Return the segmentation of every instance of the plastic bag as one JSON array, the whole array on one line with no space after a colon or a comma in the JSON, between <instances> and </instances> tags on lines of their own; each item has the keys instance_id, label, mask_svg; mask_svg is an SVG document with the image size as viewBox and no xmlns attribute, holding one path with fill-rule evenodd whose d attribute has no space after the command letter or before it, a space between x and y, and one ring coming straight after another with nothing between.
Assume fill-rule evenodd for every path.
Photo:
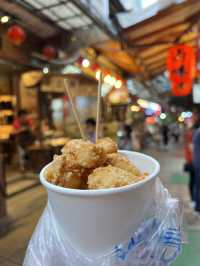
<instances>
[{"instance_id":1,"label":"plastic bag","mask_svg":"<svg viewBox=\"0 0 200 266\"><path fill-rule=\"evenodd\" d=\"M136 232L133 233L128 240L124 243L117 244L110 253L98 258L89 258L82 255L70 245L70 243L63 242L58 233L56 227L51 207L48 203L43 213L28 246L23 266L166 266L171 264L181 252L182 237L181 230L181 211L178 200L171 197L167 190L163 186L158 179L156 184L155 207L155 215L142 223Z\"/></svg>"}]
</instances>

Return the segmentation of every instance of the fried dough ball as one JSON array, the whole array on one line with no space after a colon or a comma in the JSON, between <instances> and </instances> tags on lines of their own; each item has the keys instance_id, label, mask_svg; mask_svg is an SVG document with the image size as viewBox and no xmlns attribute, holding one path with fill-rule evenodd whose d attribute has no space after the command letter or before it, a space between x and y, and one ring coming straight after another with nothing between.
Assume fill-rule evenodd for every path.
<instances>
[{"instance_id":1,"label":"fried dough ball","mask_svg":"<svg viewBox=\"0 0 200 266\"><path fill-rule=\"evenodd\" d=\"M83 178L85 174L83 169L78 168L74 161L72 159L71 155L67 156L63 155L59 155L58 157L57 155L53 157L55 158L51 164L47 169L46 174L45 172L46 178L46 180L50 182L51 183L61 186L69 188L73 188L78 189L82 186Z\"/></svg>"},{"instance_id":2,"label":"fried dough ball","mask_svg":"<svg viewBox=\"0 0 200 266\"><path fill-rule=\"evenodd\" d=\"M113 154L108 154L107 157L106 161L106 165L110 165L127 171L135 175L136 176L142 176L141 172L137 169L135 165L129 161L126 157L118 153L111 153Z\"/></svg>"},{"instance_id":3,"label":"fried dough ball","mask_svg":"<svg viewBox=\"0 0 200 266\"><path fill-rule=\"evenodd\" d=\"M105 155L102 148L101 147L97 147L96 145L89 141L85 141L80 139L73 139L75 140L70 140L64 147L62 150L63 155L64 154L72 154L75 161L80 167L87 168L94 168L99 166L103 163L105 162Z\"/></svg>"},{"instance_id":4,"label":"fried dough ball","mask_svg":"<svg viewBox=\"0 0 200 266\"><path fill-rule=\"evenodd\" d=\"M134 176L134 174L132 173L116 167L111 166L107 166L105 167L100 167L94 170L88 177L88 188L91 189L99 189L112 188L124 186L134 183L138 181L138 177Z\"/></svg>"},{"instance_id":5,"label":"fried dough ball","mask_svg":"<svg viewBox=\"0 0 200 266\"><path fill-rule=\"evenodd\" d=\"M98 140L97 139L97 143L96 146L102 148L105 154L116 153L118 149L117 145L111 138L107 137L106 138L102 138Z\"/></svg>"}]
</instances>

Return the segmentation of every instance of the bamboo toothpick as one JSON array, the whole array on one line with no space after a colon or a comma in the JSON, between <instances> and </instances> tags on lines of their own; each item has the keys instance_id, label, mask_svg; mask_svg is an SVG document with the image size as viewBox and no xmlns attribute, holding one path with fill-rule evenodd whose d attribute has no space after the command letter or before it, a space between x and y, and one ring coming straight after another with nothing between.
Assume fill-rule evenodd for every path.
<instances>
[{"instance_id":1,"label":"bamboo toothpick","mask_svg":"<svg viewBox=\"0 0 200 266\"><path fill-rule=\"evenodd\" d=\"M68 95L72 108L72 110L74 114L76 121L80 131L80 134L82 138L83 139L85 140L86 139L85 136L83 129L81 125L81 124L79 116L78 111L74 102L73 99L71 92L68 86L67 81L68 80L64 79L64 83L67 95Z\"/></svg>"},{"instance_id":2,"label":"bamboo toothpick","mask_svg":"<svg viewBox=\"0 0 200 266\"><path fill-rule=\"evenodd\" d=\"M96 132L95 139L96 143L99 137L99 133L100 121L101 105L101 95L102 81L103 75L102 77L102 72L100 72L100 74L98 84L98 88L97 103L97 107L96 122Z\"/></svg>"}]
</instances>

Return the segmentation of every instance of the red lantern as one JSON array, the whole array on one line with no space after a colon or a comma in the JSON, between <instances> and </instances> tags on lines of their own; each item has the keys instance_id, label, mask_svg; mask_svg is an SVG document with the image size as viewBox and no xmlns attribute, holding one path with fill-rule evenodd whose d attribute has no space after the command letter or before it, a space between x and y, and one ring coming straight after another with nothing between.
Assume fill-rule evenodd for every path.
<instances>
[{"instance_id":1,"label":"red lantern","mask_svg":"<svg viewBox=\"0 0 200 266\"><path fill-rule=\"evenodd\" d=\"M172 89L174 96L186 96L190 94L192 89L192 84L191 82L189 83L172 83Z\"/></svg>"},{"instance_id":2,"label":"red lantern","mask_svg":"<svg viewBox=\"0 0 200 266\"><path fill-rule=\"evenodd\" d=\"M172 82L172 91L175 96L186 96L190 94L192 90L192 86L193 80L195 77L196 71L195 54L193 48L187 45L181 44L179 44L169 49L168 53L167 62L167 66L169 73L169 78Z\"/></svg>"},{"instance_id":3,"label":"red lantern","mask_svg":"<svg viewBox=\"0 0 200 266\"><path fill-rule=\"evenodd\" d=\"M7 37L10 42L17 46L20 46L26 39L26 35L25 31L21 27L17 25L14 25L10 27L7 32Z\"/></svg>"},{"instance_id":4,"label":"red lantern","mask_svg":"<svg viewBox=\"0 0 200 266\"><path fill-rule=\"evenodd\" d=\"M56 56L56 50L53 46L47 45L49 46L45 46L42 51L43 55L48 59L51 60L55 58Z\"/></svg>"},{"instance_id":5,"label":"red lantern","mask_svg":"<svg viewBox=\"0 0 200 266\"><path fill-rule=\"evenodd\" d=\"M197 41L196 54L197 71L198 77L200 74L200 26L198 29Z\"/></svg>"}]
</instances>

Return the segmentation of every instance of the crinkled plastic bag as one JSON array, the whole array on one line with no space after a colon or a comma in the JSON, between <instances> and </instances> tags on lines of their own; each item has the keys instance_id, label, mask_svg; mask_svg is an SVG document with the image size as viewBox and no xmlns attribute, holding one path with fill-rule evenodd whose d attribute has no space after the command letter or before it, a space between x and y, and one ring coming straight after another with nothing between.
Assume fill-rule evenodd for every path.
<instances>
[{"instance_id":1,"label":"crinkled plastic bag","mask_svg":"<svg viewBox=\"0 0 200 266\"><path fill-rule=\"evenodd\" d=\"M178 200L171 197L167 190L163 186L158 179L156 184L155 207L155 215L142 223L136 232L135 231L125 243L116 243L116 245L110 253L98 258L90 258L86 257L73 248L70 243L63 242L57 231L53 215L50 204L48 204L43 213L28 246L23 266L166 266L171 264L177 257L181 251L182 236L181 231L181 211Z\"/></svg>"}]
</instances>

